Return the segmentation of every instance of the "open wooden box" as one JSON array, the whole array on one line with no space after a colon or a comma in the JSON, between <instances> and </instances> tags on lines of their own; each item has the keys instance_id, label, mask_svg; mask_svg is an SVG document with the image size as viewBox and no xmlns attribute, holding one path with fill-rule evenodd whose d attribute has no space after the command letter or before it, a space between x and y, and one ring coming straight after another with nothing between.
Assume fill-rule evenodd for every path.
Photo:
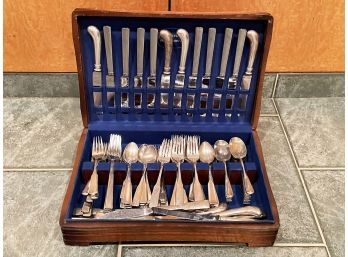
<instances>
[{"instance_id":1,"label":"open wooden box","mask_svg":"<svg viewBox=\"0 0 348 257\"><path fill-rule=\"evenodd\" d=\"M73 169L61 211L60 221L64 242L70 245L86 245L98 243L137 242L199 242L244 243L250 246L269 246L273 244L279 227L279 219L276 205L267 176L260 141L256 130L259 117L262 93L262 85L272 31L273 18L268 14L200 13L195 14L167 12L143 13L132 13L78 9L72 15L73 34L78 70L81 110L84 128L78 145ZM248 154L245 160L248 174L255 190L250 204L261 207L267 218L254 222L228 222L216 221L212 222L173 220L120 220L72 219L74 208L81 207L85 197L80 194L92 173L91 150L93 136L101 136L107 142L111 133L121 134L123 147L129 142L153 144L159 145L163 139L173 134L196 134L212 144L219 139L229 140L232 136L238 136L247 144ZM159 85L164 63L164 45L158 42L157 61L157 85L155 89L133 88L133 78L136 74L136 31L139 26L145 29L145 45L143 82L149 76L149 28L167 29L174 33L179 28L185 28L189 33L190 41L186 65L185 87L179 91L183 94L182 102L185 103L187 94L196 95L194 108L188 108L185 104L180 108L175 108L172 103L172 95L179 89L161 89ZM93 87L92 76L94 64L94 53L93 42L87 31L88 25L95 25L101 32L104 25L111 26L112 32L115 87L106 87L106 63L104 43L101 50L102 87ZM244 90L240 88L242 77L246 70L251 45L246 38L236 89L228 89L226 83L232 72L239 28L256 31L260 37L254 64L250 90ZM198 87L193 89L187 87L187 80L191 72L193 53L194 32L197 25L204 28L198 75ZM207 45L207 32L210 27L216 28L215 50L212 65L212 79L210 89L201 89L200 82L205 70L205 56ZM225 85L221 88L215 88L213 84L214 79L219 73L224 32L227 27L233 28L233 36L227 65ZM120 78L122 74L121 30L124 26L130 28L130 49L129 74L130 88L120 88ZM235 195L229 207L242 207L241 168L240 163L231 161L228 165L230 179ZM109 161L98 165L99 183L99 198L93 204L93 208L102 208L108 179ZM115 163L114 207L119 208L120 189L126 172L126 163ZM213 167L213 175L220 201L225 201L223 163L214 162ZM156 94L156 105L148 109L145 100L140 108L134 108L133 96L138 93L144 95L150 92ZM176 169L173 163L165 164L165 182L169 199L172 191L176 175ZM171 64L172 69L171 78L172 85L178 69L180 56L180 45L174 42ZM192 164L182 163L183 182L187 191L192 179ZM206 193L208 177L207 164L197 163L199 177ZM143 165L137 163L132 166L132 181L134 191L140 179ZM154 163L148 166L149 183L152 187L157 179L159 164ZM162 109L158 101L161 92L169 92L169 108ZM120 95L125 92L129 94L130 106L125 108L120 106ZM200 109L199 95L204 92L209 94L206 109ZM222 95L221 108L213 109L213 96L216 92ZM95 107L93 97L94 92L101 92L103 107ZM108 106L106 92L115 92L115 106ZM230 109L225 109L226 95L233 95L234 102ZM237 103L241 95L249 96L245 106L242 110Z\"/></svg>"}]
</instances>

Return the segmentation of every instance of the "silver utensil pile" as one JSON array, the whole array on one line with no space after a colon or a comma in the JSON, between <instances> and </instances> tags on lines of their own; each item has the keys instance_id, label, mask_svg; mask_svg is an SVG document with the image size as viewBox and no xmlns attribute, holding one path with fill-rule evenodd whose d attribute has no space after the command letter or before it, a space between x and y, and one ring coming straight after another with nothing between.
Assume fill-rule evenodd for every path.
<instances>
[{"instance_id":1,"label":"silver utensil pile","mask_svg":"<svg viewBox=\"0 0 348 257\"><path fill-rule=\"evenodd\" d=\"M231 155L240 162L242 169L243 205L249 205L251 201L251 197L254 193L253 187L245 170L243 159L247 154L247 150L243 140L237 137L232 137L229 143L223 140L217 140L213 146L206 141L200 143L200 137L196 135L173 135L170 139L165 137L158 149L155 145L142 144L139 148L136 143L132 142L128 143L122 153L122 139L120 135L115 134L111 134L108 143L104 143L102 138L98 136L93 138L92 149L92 160L94 163L94 168L90 179L81 193L87 197L79 213L83 216L88 217L93 216L93 201L99 198L98 184L98 163L102 161L110 162L110 168L105 199L104 202L103 212L111 212L114 208L114 166L115 162L123 162L127 163L127 172L121 188L120 197L120 209L128 209L140 207L145 208L150 208L159 207L168 210L204 210L220 206L219 198L215 187L211 169L211 164L215 159L224 163L225 175L225 198L226 202L231 202L233 198L234 194L230 181L226 162L231 161ZM177 167L176 178L170 201L168 202L165 182L164 179L164 165L172 161ZM193 177L188 196L185 190L181 174L181 164L186 161L193 165ZM199 179L199 173L197 170L197 162L200 162L209 164L208 193L206 197L201 183ZM131 164L138 162L143 163L143 170L141 178L133 197L133 186L131 178ZM148 163L160 162L160 168L157 179L152 191L148 180L147 169Z\"/></svg>"}]
</instances>

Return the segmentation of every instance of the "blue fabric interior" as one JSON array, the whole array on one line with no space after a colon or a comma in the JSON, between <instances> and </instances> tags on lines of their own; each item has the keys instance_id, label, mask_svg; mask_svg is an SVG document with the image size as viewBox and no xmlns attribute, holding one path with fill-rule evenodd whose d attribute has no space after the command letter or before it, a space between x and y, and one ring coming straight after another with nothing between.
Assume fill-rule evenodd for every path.
<instances>
[{"instance_id":1,"label":"blue fabric interior","mask_svg":"<svg viewBox=\"0 0 348 257\"><path fill-rule=\"evenodd\" d=\"M160 145L164 138L169 138L173 134L197 134L201 137L201 141L207 141L212 144L219 139L229 141L231 137L237 136L243 139L248 149L248 154L245 160L247 169L256 170L256 180L253 185L256 192L252 198L251 204L260 207L265 213L267 217L259 222L274 222L270 206L269 199L262 174L262 169L252 133L251 122L258 73L264 46L264 34L267 23L261 20L256 21L224 19L153 18L115 17L78 17L83 65L86 87L89 120L88 133L80 162L78 174L74 182L74 191L66 218L70 221L74 207L81 207L85 198L81 194L85 185L82 178L83 172L91 169L91 144L94 136L102 136L104 141L108 141L111 133L119 133L122 137L123 148L128 142L133 141L140 145L144 143ZM164 50L163 45L160 41L158 45L157 68L157 89L133 89L133 78L136 73L136 30L139 26L145 28L145 49L143 81L146 85L146 80L149 75L149 28L168 29L174 33L179 28L185 28L190 34L190 43L186 65L185 86L182 91L183 95L182 101L185 103L187 93L195 94L195 108L188 110L184 103L181 109L174 109L171 95L169 98L169 109L161 109L159 105L159 96L161 92L174 93L173 85L178 68L180 56L180 45L175 39L171 64L171 87L167 92L160 89L160 78L163 70L164 60ZM104 43L102 40L102 53L101 57L102 71L102 87L92 87L92 75L94 64L94 52L92 40L86 29L91 25L98 27L101 32L103 26L108 25L112 27L113 50L115 81L115 88L107 88L105 79L106 71L106 63ZM227 80L232 74L238 32L239 28L252 29L259 33L259 46L255 60L250 90L244 92L240 88L242 76L245 72L249 54L249 42L246 38L239 75L237 87L234 91L227 89ZM130 87L126 89L120 89L120 78L122 74L121 30L124 26L130 28ZM193 53L194 32L197 25L204 28L198 77L198 85L196 89L187 88L188 78L191 73ZM219 72L225 27L233 28L233 36L229 59L227 66L225 83L223 89L216 89L213 84ZM207 34L209 26L217 29L212 70L211 88L202 90L200 83L205 71L205 59L207 44ZM144 100L142 108L137 109L132 107L133 99L132 94L137 93L156 93L156 101L155 108L148 109ZM235 195L229 207L237 207L242 206L242 189L240 183L232 185ZM102 208L106 189L106 185L100 185L99 190L100 198L93 203L94 208ZM120 92L127 92L130 96L130 108L120 108ZM93 92L103 92L103 108L94 107L93 98ZM199 109L199 95L203 92L209 93L207 109L203 110ZM236 100L240 94L249 95L245 110L238 109ZM217 110L212 110L213 93L222 94L221 108ZM226 93L236 96L232 109L227 111L224 107ZM116 92L116 107L108 107L106 96L106 92ZM240 163L231 161L227 164L231 172L241 172ZM114 192L114 206L119 207L120 185L115 185ZM220 201L224 201L224 184L216 185ZM125 172L126 168L125 163L117 163L115 167L116 172ZM142 166L138 163L132 166L133 172L142 172ZM175 167L172 163L165 166L166 172L175 172ZM222 163L213 163L213 169L222 170ZM174 185L167 185L167 191L169 199ZM100 163L100 169L108 170L108 163ZM150 164L149 171L158 169L158 164ZM197 164L198 171L206 168L206 164ZM184 163L181 168L191 170L190 164ZM218 113L220 117L213 117L212 112ZM202 112L206 112L206 117L201 117ZM188 192L189 183L184 186ZM230 118L225 116L226 113L231 114ZM207 194L206 183L204 189Z\"/></svg>"}]
</instances>

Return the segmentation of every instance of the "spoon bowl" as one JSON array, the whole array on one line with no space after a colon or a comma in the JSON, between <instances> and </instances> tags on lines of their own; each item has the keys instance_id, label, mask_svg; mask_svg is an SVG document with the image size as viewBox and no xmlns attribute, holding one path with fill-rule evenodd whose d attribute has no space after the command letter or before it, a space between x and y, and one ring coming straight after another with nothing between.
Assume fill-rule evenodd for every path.
<instances>
[{"instance_id":1,"label":"spoon bowl","mask_svg":"<svg viewBox=\"0 0 348 257\"><path fill-rule=\"evenodd\" d=\"M229 148L232 155L235 159L242 159L246 157L247 151L246 146L242 139L241 139L237 137L233 137L229 142Z\"/></svg>"},{"instance_id":2,"label":"spoon bowl","mask_svg":"<svg viewBox=\"0 0 348 257\"><path fill-rule=\"evenodd\" d=\"M125 148L122 156L124 161L128 164L130 164L134 163L138 161L138 153L139 149L136 143L132 142L131 142L127 144Z\"/></svg>"},{"instance_id":3,"label":"spoon bowl","mask_svg":"<svg viewBox=\"0 0 348 257\"><path fill-rule=\"evenodd\" d=\"M219 140L215 142L214 146L215 156L218 161L225 162L229 160L230 160L231 156L230 149L229 151L229 146L227 142L223 140Z\"/></svg>"},{"instance_id":4,"label":"spoon bowl","mask_svg":"<svg viewBox=\"0 0 348 257\"><path fill-rule=\"evenodd\" d=\"M213 147L207 141L203 141L199 148L199 154L200 160L201 162L209 164L213 162L215 158L215 152Z\"/></svg>"},{"instance_id":5,"label":"spoon bowl","mask_svg":"<svg viewBox=\"0 0 348 257\"><path fill-rule=\"evenodd\" d=\"M146 165L146 164L156 162L157 158L157 150L155 146L154 145L150 145L144 144L140 146L138 153L138 157L140 162Z\"/></svg>"}]
</instances>

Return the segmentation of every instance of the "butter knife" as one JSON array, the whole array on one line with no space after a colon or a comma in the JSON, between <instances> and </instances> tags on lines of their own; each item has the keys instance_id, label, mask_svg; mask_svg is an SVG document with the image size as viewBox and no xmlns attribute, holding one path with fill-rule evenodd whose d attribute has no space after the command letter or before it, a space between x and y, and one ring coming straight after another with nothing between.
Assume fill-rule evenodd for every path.
<instances>
[{"instance_id":1,"label":"butter knife","mask_svg":"<svg viewBox=\"0 0 348 257\"><path fill-rule=\"evenodd\" d=\"M197 79L199 64L201 48L202 38L203 32L203 28L201 27L196 27L195 32L194 55L193 53L192 75L190 76L189 77L189 88L196 88Z\"/></svg>"},{"instance_id":2,"label":"butter knife","mask_svg":"<svg viewBox=\"0 0 348 257\"><path fill-rule=\"evenodd\" d=\"M143 77L142 79L143 73L143 68L144 48L144 42L145 32L144 28L138 28L137 31L137 73L134 79L134 87L137 88L141 88L143 83Z\"/></svg>"},{"instance_id":3,"label":"butter knife","mask_svg":"<svg viewBox=\"0 0 348 257\"><path fill-rule=\"evenodd\" d=\"M205 74L202 78L202 88L209 88L211 72L212 62L214 50L215 40L216 33L216 29L214 28L209 28L208 37L208 41L207 52L206 61Z\"/></svg>"},{"instance_id":4,"label":"butter knife","mask_svg":"<svg viewBox=\"0 0 348 257\"><path fill-rule=\"evenodd\" d=\"M101 51L101 38L100 31L94 26L88 26L87 30L91 37L92 37L94 45L94 53L95 59L94 70L92 76L93 87L94 86L102 87L100 86L102 85L101 78L101 65L100 61Z\"/></svg>"},{"instance_id":5,"label":"butter knife","mask_svg":"<svg viewBox=\"0 0 348 257\"><path fill-rule=\"evenodd\" d=\"M130 32L129 28L122 28L122 54L123 70L123 74L121 77L121 87L128 87L129 85L129 42L129 36Z\"/></svg>"},{"instance_id":6,"label":"butter knife","mask_svg":"<svg viewBox=\"0 0 348 257\"><path fill-rule=\"evenodd\" d=\"M237 47L236 52L234 63L232 76L229 79L228 84L228 88L231 89L235 89L237 85L237 81L240 67L241 59L243 52L245 42L246 34L247 33L246 29L240 29L238 35Z\"/></svg>"},{"instance_id":7,"label":"butter knife","mask_svg":"<svg viewBox=\"0 0 348 257\"><path fill-rule=\"evenodd\" d=\"M224 84L225 77L227 64L229 55L232 37L233 33L233 29L229 28L226 28L225 31L224 41L222 55L220 67L220 72L218 76L216 77L215 82L215 87L218 88L222 88Z\"/></svg>"},{"instance_id":8,"label":"butter knife","mask_svg":"<svg viewBox=\"0 0 348 257\"><path fill-rule=\"evenodd\" d=\"M107 67L106 84L107 87L113 87L115 86L114 81L113 59L112 49L111 27L109 26L104 26L103 29L104 39L106 54Z\"/></svg>"}]
</instances>

